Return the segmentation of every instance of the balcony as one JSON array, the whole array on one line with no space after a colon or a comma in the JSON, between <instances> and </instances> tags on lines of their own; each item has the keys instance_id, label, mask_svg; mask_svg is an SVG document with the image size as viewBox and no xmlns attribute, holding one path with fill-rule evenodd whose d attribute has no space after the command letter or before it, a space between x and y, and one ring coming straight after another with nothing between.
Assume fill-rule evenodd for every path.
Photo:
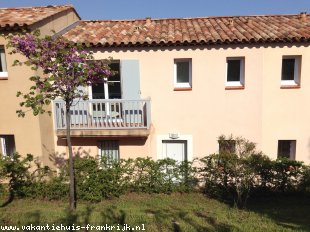
<instances>
[{"instance_id":1,"label":"balcony","mask_svg":"<svg viewBox=\"0 0 310 232\"><path fill-rule=\"evenodd\" d=\"M70 110L71 112L71 136L76 137L94 137L98 136L109 137L113 136L118 137L126 136L141 137L148 137L151 119L150 99L133 100L115 99L111 100L99 99L93 100L79 100L74 102ZM62 137L66 137L66 117L65 102L61 100L54 100L54 122L57 136Z\"/></svg>"}]
</instances>

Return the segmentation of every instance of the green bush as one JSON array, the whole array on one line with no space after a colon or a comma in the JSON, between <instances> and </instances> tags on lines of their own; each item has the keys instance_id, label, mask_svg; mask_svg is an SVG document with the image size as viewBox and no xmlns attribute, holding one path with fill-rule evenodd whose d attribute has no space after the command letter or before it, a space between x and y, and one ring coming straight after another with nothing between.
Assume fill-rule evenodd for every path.
<instances>
[{"instance_id":1,"label":"green bush","mask_svg":"<svg viewBox=\"0 0 310 232\"><path fill-rule=\"evenodd\" d=\"M305 166L301 180L300 186L299 186L301 191L308 192L310 192L310 166Z\"/></svg>"},{"instance_id":2,"label":"green bush","mask_svg":"<svg viewBox=\"0 0 310 232\"><path fill-rule=\"evenodd\" d=\"M255 151L255 144L245 139L221 136L219 140L221 147L220 153L210 155L198 160L200 162L198 166L191 162L178 162L172 159L154 160L150 158L141 158L113 161L102 159L101 160L91 157L75 157L75 164L77 199L88 201L97 202L107 198L117 197L128 192L160 193L187 192L199 190L202 182L204 185L202 190L209 195L218 199L228 200L238 207L245 207L248 199L253 194L259 195L263 194L305 191L310 191L310 168L303 165L303 163L286 159L271 160L260 152ZM55 200L67 198L69 191L68 163L66 163L56 172L47 167L43 167L29 155L23 158L16 153L11 157L0 157L0 194L9 192L10 199L17 197L29 197L43 199ZM9 181L7 187L1 184L3 180Z\"/></svg>"},{"instance_id":3,"label":"green bush","mask_svg":"<svg viewBox=\"0 0 310 232\"><path fill-rule=\"evenodd\" d=\"M29 170L31 166L30 165L31 161L33 161L33 156L29 154L28 153L26 157L22 158L18 153L15 153L11 155L12 156L2 158L2 171L4 174L2 175L4 180L8 179L9 181L8 186L9 196L9 200L11 200L15 197L22 197L26 196L25 189L27 189L27 187L31 185L31 177L30 172Z\"/></svg>"},{"instance_id":4,"label":"green bush","mask_svg":"<svg viewBox=\"0 0 310 232\"><path fill-rule=\"evenodd\" d=\"M203 166L201 170L202 176L204 177L205 187L205 192L211 196L222 199L233 201L237 207L245 207L251 191L257 182L256 164L260 162L264 159L263 155L255 150L255 144L245 139L238 137L232 137L219 136L219 142L222 146L222 150L220 150L219 154L214 154L201 159ZM231 148L230 144L233 144L233 149Z\"/></svg>"}]
</instances>

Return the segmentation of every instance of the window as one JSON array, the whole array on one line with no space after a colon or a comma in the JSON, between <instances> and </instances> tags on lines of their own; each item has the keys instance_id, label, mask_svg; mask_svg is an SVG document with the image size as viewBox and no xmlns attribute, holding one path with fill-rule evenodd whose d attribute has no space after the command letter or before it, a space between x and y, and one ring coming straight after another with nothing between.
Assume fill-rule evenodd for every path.
<instances>
[{"instance_id":1,"label":"window","mask_svg":"<svg viewBox=\"0 0 310 232\"><path fill-rule=\"evenodd\" d=\"M91 88L91 97L89 98L96 99L121 99L121 87L120 68L120 63L118 62L112 62L110 65L111 70L116 71L116 75L112 76L107 80L100 83L94 84Z\"/></svg>"},{"instance_id":2,"label":"window","mask_svg":"<svg viewBox=\"0 0 310 232\"><path fill-rule=\"evenodd\" d=\"M296 140L279 140L278 143L278 158L289 158L287 159L295 160L296 146Z\"/></svg>"},{"instance_id":3,"label":"window","mask_svg":"<svg viewBox=\"0 0 310 232\"><path fill-rule=\"evenodd\" d=\"M6 60L4 46L0 46L0 78L7 78L8 75L7 70Z\"/></svg>"},{"instance_id":4,"label":"window","mask_svg":"<svg viewBox=\"0 0 310 232\"><path fill-rule=\"evenodd\" d=\"M99 144L99 154L100 158L102 158L106 159L107 163L110 164L114 161L118 161L120 159L119 152L119 142L116 140L106 140L104 141L100 141Z\"/></svg>"},{"instance_id":5,"label":"window","mask_svg":"<svg viewBox=\"0 0 310 232\"><path fill-rule=\"evenodd\" d=\"M15 151L15 142L14 135L0 135L0 153L5 156L8 156L14 153Z\"/></svg>"},{"instance_id":6,"label":"window","mask_svg":"<svg viewBox=\"0 0 310 232\"><path fill-rule=\"evenodd\" d=\"M236 142L233 140L220 140L218 141L219 145L219 153L235 153L236 151Z\"/></svg>"},{"instance_id":7,"label":"window","mask_svg":"<svg viewBox=\"0 0 310 232\"><path fill-rule=\"evenodd\" d=\"M227 58L227 71L226 86L244 86L244 58L242 57L237 57L235 58Z\"/></svg>"},{"instance_id":8,"label":"window","mask_svg":"<svg viewBox=\"0 0 310 232\"><path fill-rule=\"evenodd\" d=\"M192 86L192 68L191 59L176 59L174 62L174 86L177 88L191 88Z\"/></svg>"},{"instance_id":9,"label":"window","mask_svg":"<svg viewBox=\"0 0 310 232\"><path fill-rule=\"evenodd\" d=\"M282 66L281 81L281 85L299 85L300 83L300 74L301 60L301 56L283 56L282 61Z\"/></svg>"}]
</instances>

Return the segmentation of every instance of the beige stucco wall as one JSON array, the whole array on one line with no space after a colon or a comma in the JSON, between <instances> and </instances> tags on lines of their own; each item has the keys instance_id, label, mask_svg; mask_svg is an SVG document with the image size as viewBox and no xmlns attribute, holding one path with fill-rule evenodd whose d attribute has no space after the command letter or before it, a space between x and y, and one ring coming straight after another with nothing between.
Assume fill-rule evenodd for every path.
<instances>
[{"instance_id":1,"label":"beige stucco wall","mask_svg":"<svg viewBox=\"0 0 310 232\"><path fill-rule=\"evenodd\" d=\"M16 149L22 156L30 153L37 157L46 164L50 164L49 156L55 152L54 139L54 131L51 116L45 115L34 117L31 112L28 112L25 118L18 118L15 110L20 109L19 103L22 99L16 97L17 90L26 93L27 93L31 84L28 78L39 73L37 73L26 66L11 67L15 59L22 60L25 58L18 54L9 55L9 50L5 49L8 74L8 79L0 79L0 97L2 100L0 103L1 114L0 115L0 135L14 135L15 139ZM47 34L52 34L51 30L59 31L78 20L78 16L71 10L66 12L55 15L33 26L32 29L39 29L42 35ZM6 45L7 41L5 41L4 37L0 35L0 45Z\"/></svg>"},{"instance_id":2,"label":"beige stucco wall","mask_svg":"<svg viewBox=\"0 0 310 232\"><path fill-rule=\"evenodd\" d=\"M120 153L122 158L128 157L149 156L156 158L159 152L157 146L157 137L177 131L180 135L191 135L193 143L193 157L200 157L218 151L217 137L222 134L240 136L257 143L257 148L272 158L276 158L278 140L285 139L297 140L296 159L310 163L310 126L309 122L310 116L309 100L310 96L310 68L307 64L310 59L310 45L290 46L279 45L275 46L256 46L222 46L193 48L187 47L168 48L122 49L95 49L95 58L100 59L111 56L115 59L138 59L140 63L140 79L142 97L151 97L151 104L152 126L151 133L143 145L135 145L136 141L132 141L125 144L120 141ZM302 55L301 89L280 89L282 55ZM226 57L245 56L245 90L225 90L226 72ZM174 91L173 80L173 64L175 58L192 58L192 91ZM96 143L87 145L87 150L96 155L98 151ZM56 149L64 149L60 147Z\"/></svg>"},{"instance_id":3,"label":"beige stucco wall","mask_svg":"<svg viewBox=\"0 0 310 232\"><path fill-rule=\"evenodd\" d=\"M159 154L158 139L162 136L166 136L170 133L178 133L182 136L191 136L193 145L192 150L193 158L204 156L218 151L217 137L222 134L229 135L242 136L256 143L258 148L271 157L276 159L277 149L277 141L281 139L297 140L296 159L310 163L310 144L309 127L310 110L308 106L310 97L310 66L306 64L310 61L310 50L309 45L292 46L279 45L275 46L248 46L185 47L121 49L103 49L99 48L95 50L95 59L101 59L111 56L115 59L137 59L140 63L140 76L141 94L142 98L151 97L151 107L152 123L150 134L147 138L73 138L74 151L83 154L98 155L98 141L106 139L119 139L121 158L150 156L157 159ZM29 114L23 119L17 117L15 112L20 101L16 96L17 90L28 91L29 84L28 78L35 73L26 67L12 67L8 64L9 80L0 80L0 97L5 100L0 103L0 107L5 113L0 114L0 134L15 134L16 149L22 154L31 153L39 157L46 164L51 164L50 158L54 155L58 157L67 157L66 140L57 137L54 130L53 119L46 114L35 118ZM301 89L280 89L282 55L302 55L301 82ZM226 57L245 57L245 88L237 90L225 90L226 72ZM192 58L192 91L174 91L174 80L173 65L176 58ZM73 23L77 18L72 11L67 16L60 14L58 18L48 19L45 25L39 25L41 32L48 33L53 29L61 30L66 25ZM13 60L20 57L7 55L7 63L12 64ZM0 43L5 44L4 40L0 37Z\"/></svg>"}]
</instances>

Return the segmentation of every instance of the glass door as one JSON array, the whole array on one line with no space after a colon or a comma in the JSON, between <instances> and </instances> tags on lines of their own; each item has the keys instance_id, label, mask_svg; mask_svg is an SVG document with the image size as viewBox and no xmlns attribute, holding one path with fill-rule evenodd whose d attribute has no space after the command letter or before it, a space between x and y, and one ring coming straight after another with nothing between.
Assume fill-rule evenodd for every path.
<instances>
[{"instance_id":1,"label":"glass door","mask_svg":"<svg viewBox=\"0 0 310 232\"><path fill-rule=\"evenodd\" d=\"M121 99L122 96L121 91L120 65L120 62L114 62L110 64L111 70L116 71L115 75L110 77L111 78L106 79L100 83L95 84L91 86L91 90L90 99L103 99L107 100L114 99ZM105 103L93 103L92 110L94 119L99 122L103 120L106 120L110 118L119 118L121 111L121 107L120 103L105 101Z\"/></svg>"}]
</instances>

